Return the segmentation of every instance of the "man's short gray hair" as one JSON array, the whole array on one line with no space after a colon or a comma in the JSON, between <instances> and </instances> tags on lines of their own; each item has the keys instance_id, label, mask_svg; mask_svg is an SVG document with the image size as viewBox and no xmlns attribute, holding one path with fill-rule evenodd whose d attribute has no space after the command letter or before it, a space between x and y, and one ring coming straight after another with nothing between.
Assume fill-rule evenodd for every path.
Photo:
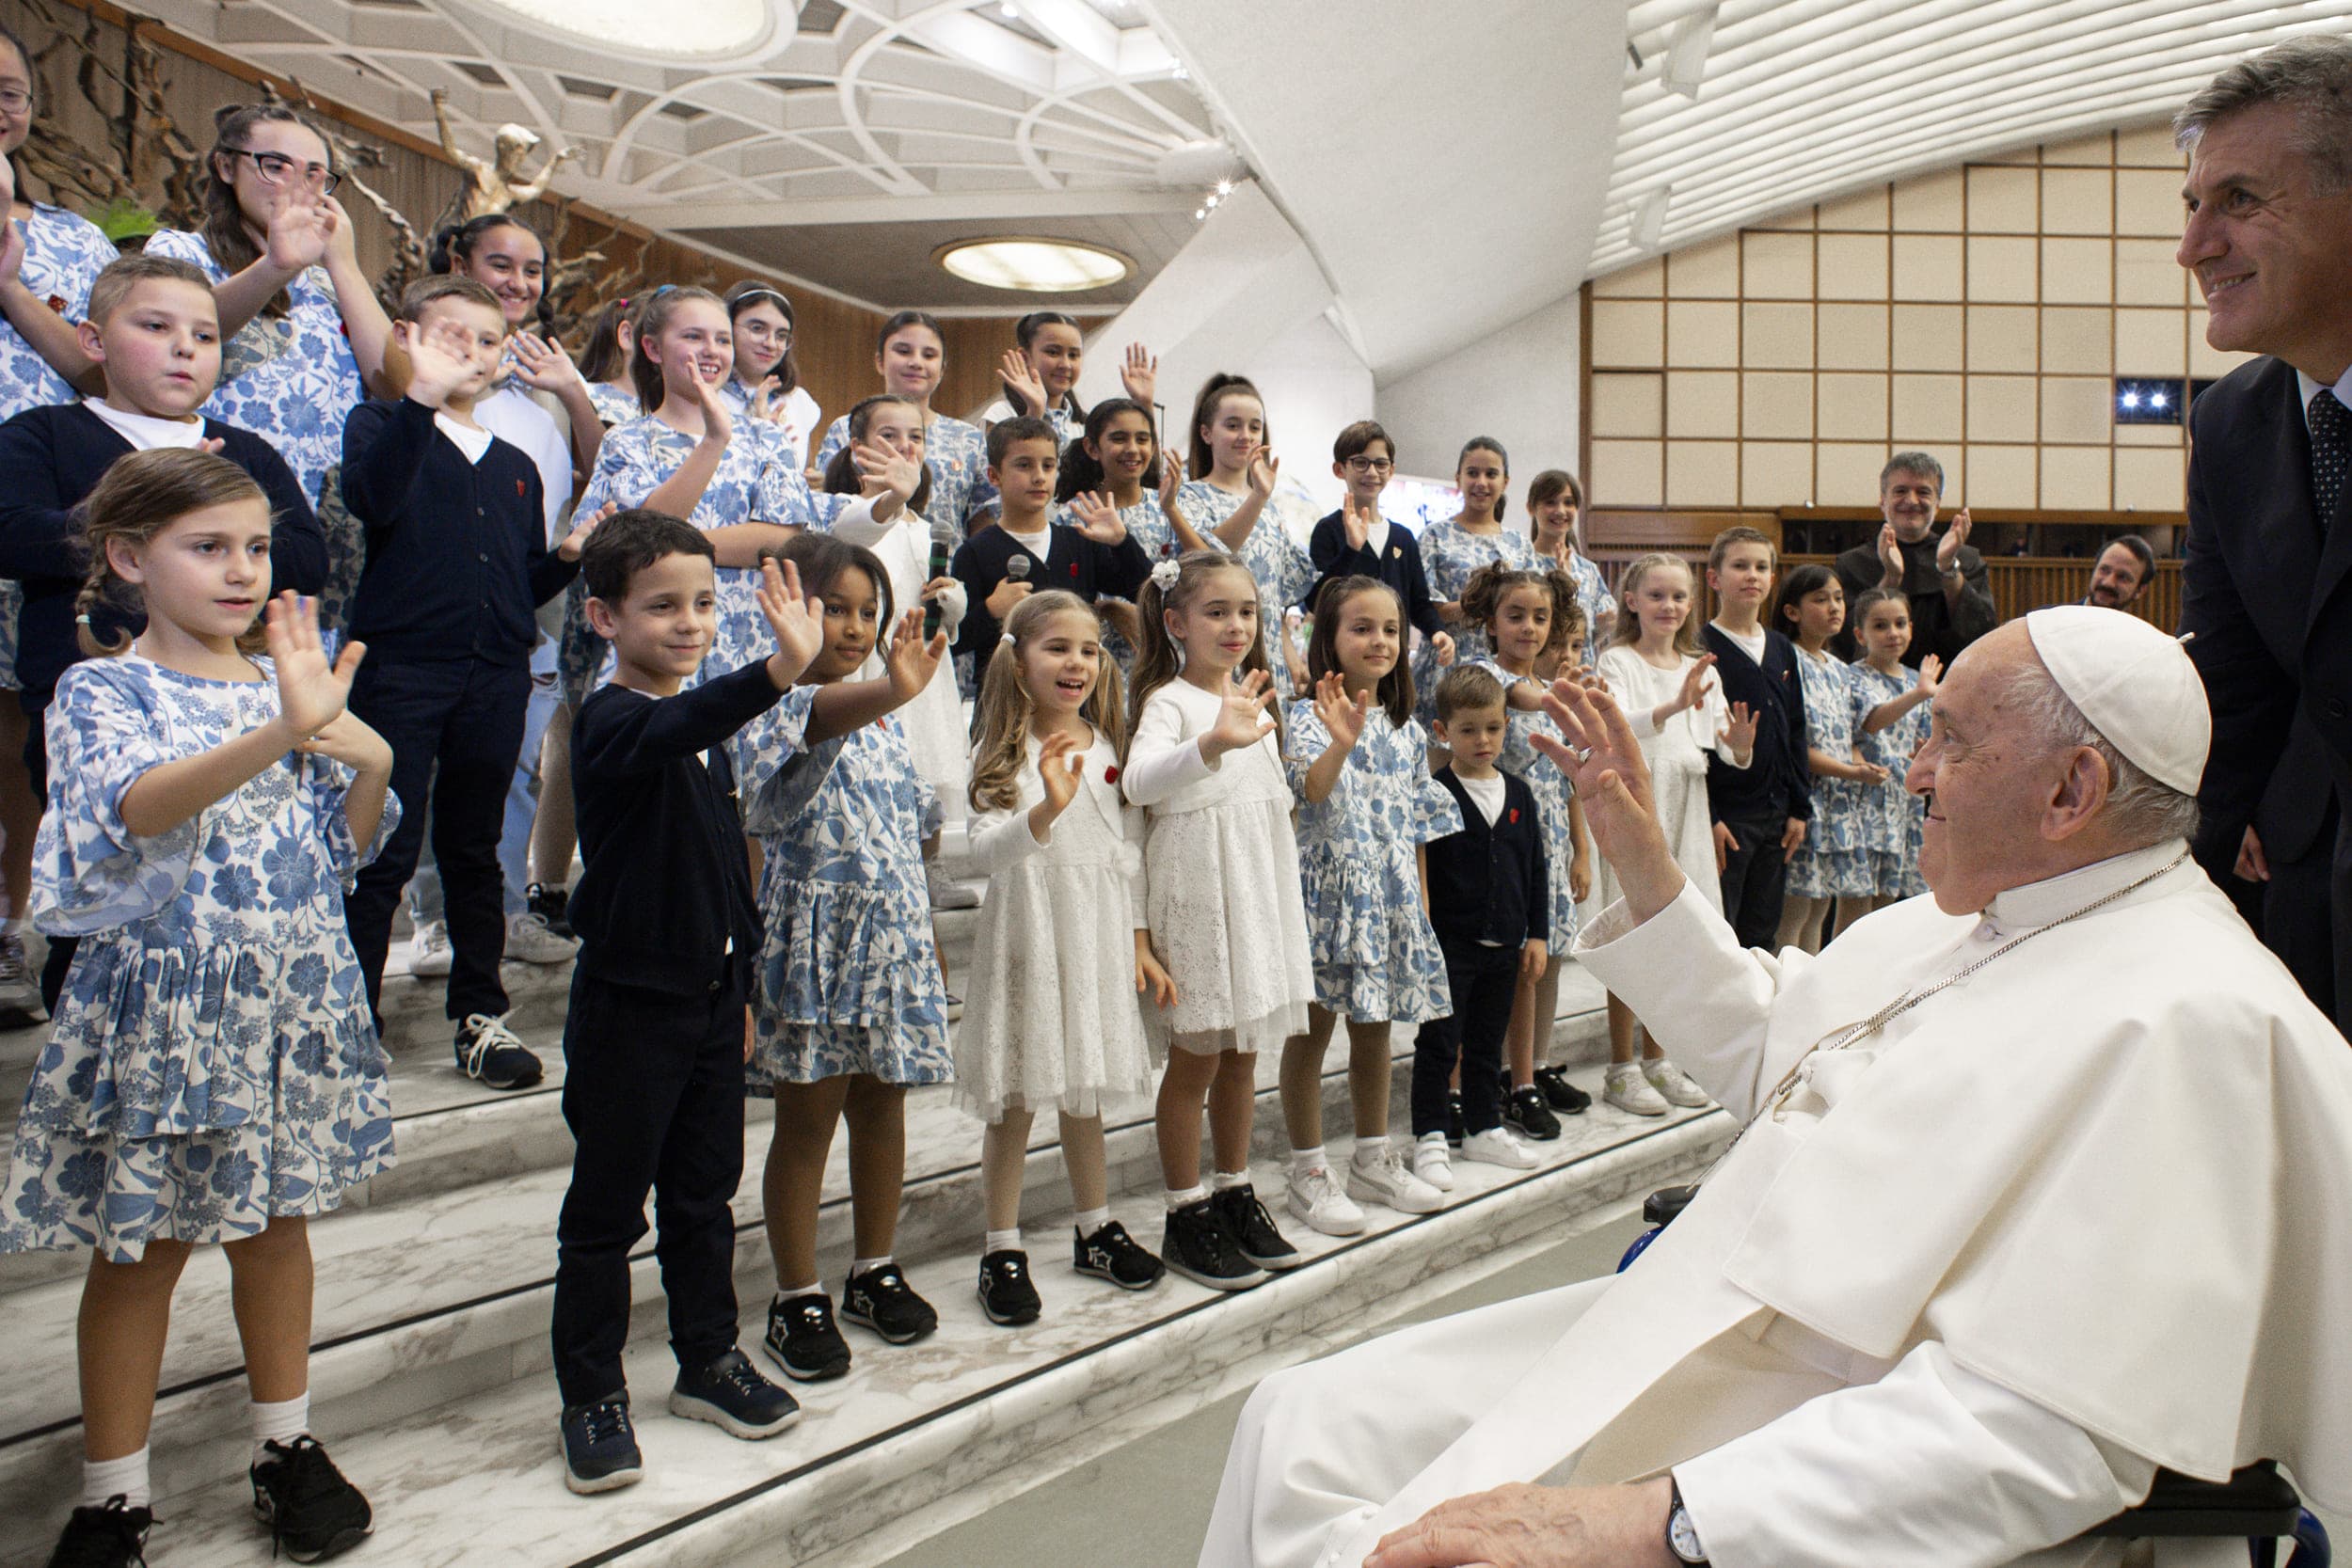
<instances>
[{"instance_id":1,"label":"man's short gray hair","mask_svg":"<svg viewBox=\"0 0 2352 1568\"><path fill-rule=\"evenodd\" d=\"M1945 473L1942 464L1930 453L1915 451L1898 452L1883 467L1880 483L1882 496L1885 493L1889 482L1896 473L1905 472L1931 480L1940 498L1944 488Z\"/></svg>"},{"instance_id":2,"label":"man's short gray hair","mask_svg":"<svg viewBox=\"0 0 2352 1568\"><path fill-rule=\"evenodd\" d=\"M2105 814L2114 833L2138 847L2194 836L2200 820L2197 799L2159 781L2127 758L2096 730L2038 657L2020 662L2002 705L2057 749L2090 748L2106 765L2110 782Z\"/></svg>"},{"instance_id":3,"label":"man's short gray hair","mask_svg":"<svg viewBox=\"0 0 2352 1568\"><path fill-rule=\"evenodd\" d=\"M2295 111L2296 149L2310 159L2320 195L2352 186L2352 39L2312 34L2290 40L2227 68L2187 102L2172 119L2177 146L2192 151L2206 130L2218 120L2242 110L2272 103L2287 105Z\"/></svg>"}]
</instances>

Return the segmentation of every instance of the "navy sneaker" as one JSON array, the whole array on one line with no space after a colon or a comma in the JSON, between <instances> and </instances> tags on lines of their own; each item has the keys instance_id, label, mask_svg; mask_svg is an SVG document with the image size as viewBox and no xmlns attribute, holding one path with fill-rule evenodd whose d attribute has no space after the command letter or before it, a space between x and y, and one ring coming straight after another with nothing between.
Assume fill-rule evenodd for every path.
<instances>
[{"instance_id":1,"label":"navy sneaker","mask_svg":"<svg viewBox=\"0 0 2352 1568\"><path fill-rule=\"evenodd\" d=\"M503 1018L476 1013L469 1015L455 1031L453 1045L457 1067L469 1076L494 1089L509 1090L535 1085L544 1074L541 1062L506 1025Z\"/></svg>"},{"instance_id":2,"label":"navy sneaker","mask_svg":"<svg viewBox=\"0 0 2352 1568\"><path fill-rule=\"evenodd\" d=\"M1003 1326L1020 1326L1036 1322L1041 1313L1041 1300L1029 1276L1026 1253L1023 1251L1007 1249L987 1253L980 1260L977 1292L984 1312L991 1322Z\"/></svg>"},{"instance_id":3,"label":"navy sneaker","mask_svg":"<svg viewBox=\"0 0 2352 1568\"><path fill-rule=\"evenodd\" d=\"M560 1424L560 1444L564 1465L564 1483L572 1493L584 1495L620 1489L638 1482L643 1477L643 1459L635 1438L626 1392L564 1409Z\"/></svg>"},{"instance_id":4,"label":"navy sneaker","mask_svg":"<svg viewBox=\"0 0 2352 1568\"><path fill-rule=\"evenodd\" d=\"M1213 1198L1205 1196L1168 1212L1162 1252L1168 1268L1210 1289L1234 1291L1254 1287L1266 1281L1268 1275L1241 1256L1215 1208Z\"/></svg>"},{"instance_id":5,"label":"navy sneaker","mask_svg":"<svg viewBox=\"0 0 2352 1568\"><path fill-rule=\"evenodd\" d=\"M936 1311L914 1291L896 1262L850 1275L845 1282L841 1318L873 1331L893 1345L912 1343L932 1333L937 1327Z\"/></svg>"},{"instance_id":6,"label":"navy sneaker","mask_svg":"<svg viewBox=\"0 0 2352 1568\"><path fill-rule=\"evenodd\" d=\"M280 1549L296 1562L310 1563L329 1559L359 1544L372 1531L372 1511L365 1497L340 1472L315 1439L303 1434L289 1444L272 1440L263 1443L264 1459L249 1468L256 1515L271 1530L274 1554Z\"/></svg>"},{"instance_id":7,"label":"navy sneaker","mask_svg":"<svg viewBox=\"0 0 2352 1568\"><path fill-rule=\"evenodd\" d=\"M1242 1258L1262 1270L1283 1271L1306 1261L1304 1256L1281 1235L1264 1206L1256 1198L1253 1186L1247 1182L1215 1191L1210 1197L1211 1206Z\"/></svg>"},{"instance_id":8,"label":"navy sneaker","mask_svg":"<svg viewBox=\"0 0 2352 1568\"><path fill-rule=\"evenodd\" d=\"M670 1413L684 1418L707 1421L740 1439L756 1440L771 1437L792 1424L800 1415L799 1403L787 1391L765 1379L739 1348L732 1348L707 1366L691 1372L682 1369L667 1402Z\"/></svg>"},{"instance_id":9,"label":"navy sneaker","mask_svg":"<svg viewBox=\"0 0 2352 1568\"><path fill-rule=\"evenodd\" d=\"M75 1507L48 1562L48 1568L144 1568L143 1547L154 1516L147 1507L129 1508L126 1495L118 1494L102 1506Z\"/></svg>"},{"instance_id":10,"label":"navy sneaker","mask_svg":"<svg viewBox=\"0 0 2352 1568\"><path fill-rule=\"evenodd\" d=\"M836 1326L831 1299L819 1291L813 1293L771 1300L763 1344L767 1354L791 1379L803 1382L827 1381L844 1376L851 1364L850 1351Z\"/></svg>"},{"instance_id":11,"label":"navy sneaker","mask_svg":"<svg viewBox=\"0 0 2352 1568\"><path fill-rule=\"evenodd\" d=\"M1166 1271L1162 1261L1134 1241L1119 1221L1111 1220L1101 1227L1091 1235L1080 1235L1073 1229L1073 1271L1107 1281L1124 1290L1142 1291L1156 1283Z\"/></svg>"}]
</instances>

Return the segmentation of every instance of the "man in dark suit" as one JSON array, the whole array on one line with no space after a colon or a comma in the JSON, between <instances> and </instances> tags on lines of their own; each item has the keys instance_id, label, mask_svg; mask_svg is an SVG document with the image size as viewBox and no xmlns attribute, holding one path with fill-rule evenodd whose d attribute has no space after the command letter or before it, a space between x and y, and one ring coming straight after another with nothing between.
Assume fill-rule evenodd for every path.
<instances>
[{"instance_id":1,"label":"man in dark suit","mask_svg":"<svg viewBox=\"0 0 2352 1568\"><path fill-rule=\"evenodd\" d=\"M2182 626L2211 702L2215 736L2201 791L2200 861L2218 881L2233 872L2260 887L2262 935L2340 1028L2352 1023L2352 485L2346 483L2352 404L2352 40L2311 36L2274 47L2222 72L2175 118L2176 131L2191 153L2181 262L2194 274L2210 310L2206 339L2216 348L2258 354L2193 404Z\"/></svg>"},{"instance_id":2,"label":"man in dark suit","mask_svg":"<svg viewBox=\"0 0 2352 1568\"><path fill-rule=\"evenodd\" d=\"M1925 655L1934 654L1947 668L1962 649L1996 625L1997 613L1990 594L1988 571L1979 551L1965 543L1971 529L1971 515L1963 507L1940 538L1932 531L1945 480L1941 464L1929 452L1898 451L1882 469L1880 506L1884 521L1874 542L1844 551L1834 563L1851 607L1871 587L1905 593L1910 602L1913 635L1900 661L1915 668ZM1851 622L1839 634L1839 656L1851 659L1860 654Z\"/></svg>"}]
</instances>

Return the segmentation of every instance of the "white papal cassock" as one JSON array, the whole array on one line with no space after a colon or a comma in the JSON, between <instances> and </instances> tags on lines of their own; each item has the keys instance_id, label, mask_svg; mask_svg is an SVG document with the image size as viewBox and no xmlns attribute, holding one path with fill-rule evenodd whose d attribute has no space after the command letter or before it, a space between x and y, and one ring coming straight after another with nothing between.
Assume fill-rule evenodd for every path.
<instances>
[{"instance_id":1,"label":"white papal cassock","mask_svg":"<svg viewBox=\"0 0 2352 1568\"><path fill-rule=\"evenodd\" d=\"M1981 916L1951 916L1916 897L1861 921L1818 958L1741 949L1694 885L1640 927L1616 904L1578 941L1577 954L1727 1110L1752 1125L1689 1209L1627 1274L1417 1327L1268 1379L1244 1412L1201 1560L1205 1568L1356 1566L1379 1538L1444 1500L1514 1481L1588 1485L1643 1480L1672 1466L1711 1560L1720 1566L2113 1564L2122 1544L2063 1544L2142 1497L2156 1465L2216 1480L2258 1458L2280 1459L2325 1507L2352 1505L2352 1051L2173 841L1999 895ZM1845 1050L1814 1053L1777 1113L1766 1103L1812 1044L2045 927L2050 927ZM2159 1561L2244 1561L2244 1545L2160 1549ZM2153 879L2079 920L2053 922L2153 873Z\"/></svg>"}]
</instances>

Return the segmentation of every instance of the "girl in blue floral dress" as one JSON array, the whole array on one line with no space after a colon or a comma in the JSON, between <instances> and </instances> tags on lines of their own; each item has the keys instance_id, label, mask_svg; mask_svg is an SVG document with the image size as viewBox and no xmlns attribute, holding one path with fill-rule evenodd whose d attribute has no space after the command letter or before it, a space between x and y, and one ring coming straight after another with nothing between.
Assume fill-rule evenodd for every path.
<instances>
[{"instance_id":1,"label":"girl in blue floral dress","mask_svg":"<svg viewBox=\"0 0 2352 1568\"><path fill-rule=\"evenodd\" d=\"M1348 576L1327 584L1319 599L1308 659L1315 689L1288 709L1284 769L1299 805L1297 837L1315 993L1306 1033L1285 1041L1279 1089L1292 1151L1287 1207L1314 1228L1335 1235L1356 1234L1367 1221L1355 1200L1374 1201L1406 1212L1432 1212L1443 1203L1441 1191L1418 1176L1389 1133L1393 1024L1419 1024L1452 1011L1443 957L1425 906L1421 847L1461 828L1459 808L1427 770L1428 737L1412 716L1411 678L1405 662L1406 622L1398 595L1376 578ZM1325 1160L1320 1079L1333 1024L1346 1018L1355 1146L1343 1191Z\"/></svg>"},{"instance_id":2,"label":"girl in blue floral dress","mask_svg":"<svg viewBox=\"0 0 2352 1568\"><path fill-rule=\"evenodd\" d=\"M1863 757L1886 771L1886 779L1872 790L1867 832L1873 882L1870 897L1841 898L1836 930L1840 933L1870 910L1928 892L1920 868L1925 803L1904 786L1911 759L1929 733L1927 705L1940 686L1941 664L1934 655L1926 656L1915 671L1899 662L1912 634L1909 600L1900 593L1873 588L1858 597L1853 616L1864 657L1850 666L1853 727Z\"/></svg>"},{"instance_id":3,"label":"girl in blue floral dress","mask_svg":"<svg viewBox=\"0 0 2352 1568\"><path fill-rule=\"evenodd\" d=\"M685 519L710 535L716 552L719 625L704 671L721 674L755 657L767 631L757 605L758 558L814 522L807 488L781 427L771 420L733 416L722 391L733 365L731 330L725 309L716 296L699 288L670 288L647 299L639 312L631 370L646 414L606 432L592 477L575 510L590 515L608 502L653 508Z\"/></svg>"},{"instance_id":4,"label":"girl in blue floral dress","mask_svg":"<svg viewBox=\"0 0 2352 1568\"><path fill-rule=\"evenodd\" d=\"M1087 415L1083 434L1066 449L1057 484L1056 524L1071 522L1070 504L1083 494L1098 493L1105 497L1130 532L1154 562L1212 546L1190 526L1180 508L1181 468L1170 454L1161 452L1148 406L1128 397L1103 400ZM1127 600L1108 599L1097 602L1104 622L1104 646L1125 674L1132 673L1135 657L1135 610Z\"/></svg>"},{"instance_id":5,"label":"girl in blue floral dress","mask_svg":"<svg viewBox=\"0 0 2352 1568\"><path fill-rule=\"evenodd\" d=\"M762 848L758 898L767 933L757 961L748 1091L775 1100L775 1127L762 1186L779 1293L771 1308L767 1350L789 1376L805 1382L840 1376L850 1361L817 1275L816 1234L826 1162L836 1123L848 1121L855 1258L843 1292L842 1316L897 1345L927 1336L938 1321L891 1258L904 1175L904 1091L951 1078L946 992L933 949L920 847L931 800L893 712L926 689L946 651L945 634L922 641L920 610L910 609L893 635L883 680L850 681L895 620L888 569L869 551L821 533L798 536L778 554L796 564L808 595L823 604L825 644L794 690L736 738L745 828Z\"/></svg>"},{"instance_id":6,"label":"girl in blue floral dress","mask_svg":"<svg viewBox=\"0 0 2352 1568\"><path fill-rule=\"evenodd\" d=\"M1536 802L1545 842L1551 951L1565 954L1578 928L1577 906L1589 893L1593 860L1581 805L1567 776L1534 746L1536 736L1562 737L1540 703L1548 686L1541 668L1549 659L1565 670L1581 667L1587 625L1572 578L1557 570L1531 571L1490 565L1474 572L1461 592L1462 622L1493 654L1475 662L1495 675L1506 691L1507 729L1498 767L1526 782ZM1512 1081L1502 1107L1505 1123L1523 1135L1547 1142L1560 1133L1554 1111L1580 1112L1589 1106L1589 1097L1547 1062L1557 1011L1560 966L1549 963L1541 979L1520 981L1506 1036L1506 1058Z\"/></svg>"},{"instance_id":7,"label":"girl in blue floral dress","mask_svg":"<svg viewBox=\"0 0 2352 1568\"><path fill-rule=\"evenodd\" d=\"M1832 900L1867 899L1875 889L1875 872L1867 841L1869 819L1879 807L1875 787L1887 782L1887 769L1856 756L1851 669L1829 652L1827 644L1844 626L1845 603L1842 584L1833 570L1816 563L1791 567L1782 581L1772 622L1795 642L1805 715L1815 818L1788 866L1785 911L1775 938L1779 946L1819 952Z\"/></svg>"},{"instance_id":8,"label":"girl in blue floral dress","mask_svg":"<svg viewBox=\"0 0 2352 1568\"><path fill-rule=\"evenodd\" d=\"M1532 545L1547 569L1564 570L1575 584L1577 600L1588 629L1580 656L1581 667L1591 668L1594 647L1605 640L1613 627L1617 607L1597 565L1579 550L1578 526L1584 504L1582 490L1575 477L1565 469L1544 469L1531 482L1528 499Z\"/></svg>"},{"instance_id":9,"label":"girl in blue floral dress","mask_svg":"<svg viewBox=\"0 0 2352 1568\"><path fill-rule=\"evenodd\" d=\"M319 511L329 540L330 573L319 608L323 625L342 626L365 553L361 528L327 491L328 475L340 467L345 419L366 395L364 379L381 375L391 324L358 261L350 216L330 194L339 179L326 138L303 117L278 105L239 107L221 117L207 165L204 226L197 232L159 230L146 243L149 253L192 262L213 281L224 341L219 384L201 412L268 437Z\"/></svg>"},{"instance_id":10,"label":"girl in blue floral dress","mask_svg":"<svg viewBox=\"0 0 2352 1568\"><path fill-rule=\"evenodd\" d=\"M944 372L944 331L935 318L921 310L903 310L886 319L879 336L876 362L885 391L914 403L926 413L925 461L931 473L933 500L928 515L964 535L975 516L993 507L996 492L987 479L986 436L978 426L932 411L930 404ZM815 462L821 468L850 441L846 414L829 424Z\"/></svg>"},{"instance_id":11,"label":"girl in blue floral dress","mask_svg":"<svg viewBox=\"0 0 2352 1568\"><path fill-rule=\"evenodd\" d=\"M1494 564L1515 571L1540 571L1544 565L1527 536L1504 530L1502 520L1507 505L1508 460L1498 441L1481 436L1465 444L1457 459L1455 484L1462 497L1462 512L1452 519L1434 524L1421 531L1419 542L1431 594L1438 599L1438 615L1450 626L1456 642L1455 662L1484 661L1492 656L1482 630L1463 614L1461 597L1474 571ZM1421 694L1420 716L1425 724L1434 715L1434 691L1440 673L1435 649L1425 639L1414 652L1413 673Z\"/></svg>"},{"instance_id":12,"label":"girl in blue floral dress","mask_svg":"<svg viewBox=\"0 0 2352 1568\"><path fill-rule=\"evenodd\" d=\"M146 1445L174 1284L196 1244L226 1243L252 1396L256 1498L280 1541L305 1561L354 1544L369 1528L368 1506L308 1436L309 1218L392 1164L385 1055L373 1023L343 915L342 895L394 827L389 747L344 708L358 650L327 663L311 605L290 594L268 607L265 659L250 652L270 583L271 512L254 481L221 456L166 448L121 458L87 501L93 562L81 603L133 595L119 571L135 570L148 626L135 641L97 646L63 677L49 713L50 801L39 840L35 918L45 932L80 938L48 1042L27 1089L0 1209L0 1251L94 1247L80 1314L86 1477L66 1543L143 1534L150 1520Z\"/></svg>"},{"instance_id":13,"label":"girl in blue floral dress","mask_svg":"<svg viewBox=\"0 0 2352 1568\"><path fill-rule=\"evenodd\" d=\"M1292 641L1288 616L1313 588L1318 577L1309 554L1279 518L1266 513L1279 479L1279 461L1273 457L1263 399L1255 386L1242 377L1220 373L1206 381L1196 402L1190 442L1190 472L1204 476L1185 482L1176 493L1175 510L1205 545L1236 554L1259 583L1262 594L1260 625L1277 693L1284 700L1304 693L1305 666Z\"/></svg>"}]
</instances>

